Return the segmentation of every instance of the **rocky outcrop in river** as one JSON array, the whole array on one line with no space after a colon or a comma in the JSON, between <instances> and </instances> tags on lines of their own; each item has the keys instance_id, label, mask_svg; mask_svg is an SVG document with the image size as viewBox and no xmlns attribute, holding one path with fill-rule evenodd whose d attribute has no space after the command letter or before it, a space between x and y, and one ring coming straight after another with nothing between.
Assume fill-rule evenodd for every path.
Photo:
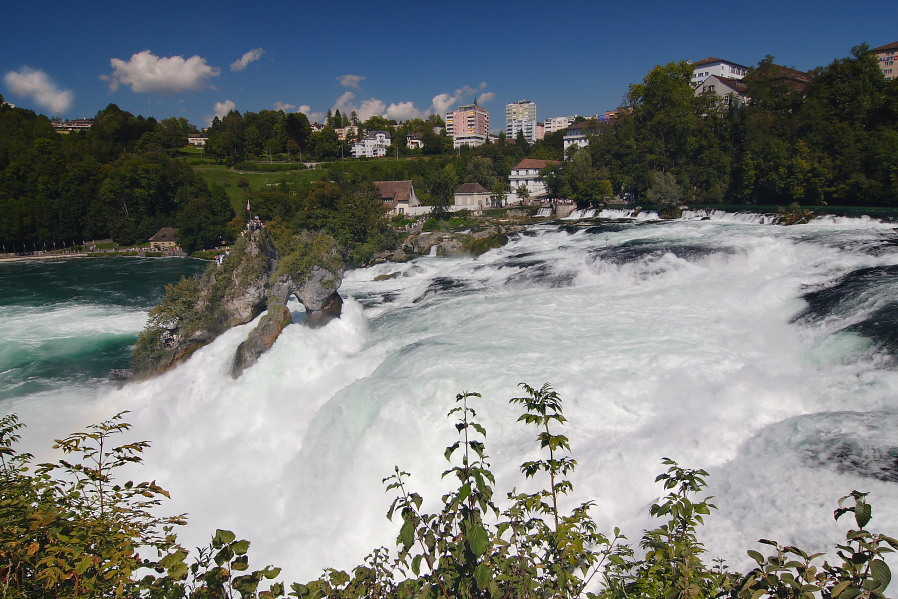
<instances>
[{"instance_id":1,"label":"rocky outcrop in river","mask_svg":"<svg viewBox=\"0 0 898 599\"><path fill-rule=\"evenodd\" d=\"M318 327L341 315L342 300L338 292L344 272L335 241L326 234L304 233L296 235L259 229L246 232L221 264L213 263L200 279L187 279L167 287L164 301L150 312L150 318L134 349L133 370L137 378L146 378L172 368L230 328L251 322L263 312L268 311L237 351L232 364L231 375L236 377L253 364L272 346L284 328L293 322L286 302L295 296L306 309L306 326Z\"/></svg>"}]
</instances>

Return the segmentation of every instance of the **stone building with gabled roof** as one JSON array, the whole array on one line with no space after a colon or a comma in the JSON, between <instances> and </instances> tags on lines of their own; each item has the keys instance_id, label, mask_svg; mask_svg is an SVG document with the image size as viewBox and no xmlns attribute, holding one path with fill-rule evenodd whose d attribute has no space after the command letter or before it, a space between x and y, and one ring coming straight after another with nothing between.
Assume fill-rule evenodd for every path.
<instances>
[{"instance_id":1,"label":"stone building with gabled roof","mask_svg":"<svg viewBox=\"0 0 898 599\"><path fill-rule=\"evenodd\" d=\"M454 193L454 209L459 210L465 209L468 210L480 211L491 206L491 192L476 182L462 184Z\"/></svg>"},{"instance_id":2,"label":"stone building with gabled roof","mask_svg":"<svg viewBox=\"0 0 898 599\"><path fill-rule=\"evenodd\" d=\"M163 227L152 237L148 240L152 249L161 251L178 249L177 234L178 236L178 229L170 227Z\"/></svg>"},{"instance_id":3,"label":"stone building with gabled roof","mask_svg":"<svg viewBox=\"0 0 898 599\"><path fill-rule=\"evenodd\" d=\"M414 209L421 207L422 203L416 194L411 180L406 180L402 181L374 181L373 184L378 189L381 199L392 215L406 215L419 213L422 211Z\"/></svg>"}]
</instances>

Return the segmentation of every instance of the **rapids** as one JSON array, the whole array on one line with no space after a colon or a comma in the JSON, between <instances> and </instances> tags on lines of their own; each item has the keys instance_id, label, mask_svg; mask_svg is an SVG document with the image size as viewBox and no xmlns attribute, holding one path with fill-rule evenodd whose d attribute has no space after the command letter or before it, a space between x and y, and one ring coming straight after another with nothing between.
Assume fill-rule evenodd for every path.
<instances>
[{"instance_id":1,"label":"rapids","mask_svg":"<svg viewBox=\"0 0 898 599\"><path fill-rule=\"evenodd\" d=\"M253 325L234 328L175 370L153 380L120 388L77 372L42 378L38 368L24 375L7 348L0 348L0 398L4 412L16 411L28 426L22 448L51 459L50 440L126 409L134 437L153 441L134 477L157 481L173 495L165 510L189 513L190 523L180 536L188 547L205 544L216 528L227 528L252 541L251 564L284 566L287 580L309 579L326 567L351 568L376 546L393 546L398 529L384 517L391 498L380 482L397 466L412 474L408 484L435 510L445 489L443 449L456 439L447 415L460 391L478 391L484 398L473 406L488 432L487 446L501 499L512 487L533 488L517 467L537 455L536 432L517 422L518 409L507 404L520 382L553 384L565 401L566 431L579 464L569 505L596 499L595 517L605 531L618 525L633 542L649 524L648 507L663 491L654 481L664 456L710 472L708 493L719 508L699 533L711 556L723 557L736 569L749 565L744 552L766 537L814 551L832 549L848 526L831 518L838 498L855 489L870 492L874 530L898 534L898 303L898 238L894 226L869 219L830 218L795 227L772 226L756 215L690 214L675 222L606 211L602 220L568 219L535 226L503 247L476 258L422 257L410 262L349 271L343 285L344 317L318 330L290 326L267 355L235 382L227 376L231 355ZM140 307L86 300L52 303L39 320L5 304L0 312L0 331L5 339L27 338L40 349L30 360L51 360L56 345L130 332L132 343L152 302Z\"/></svg>"}]
</instances>

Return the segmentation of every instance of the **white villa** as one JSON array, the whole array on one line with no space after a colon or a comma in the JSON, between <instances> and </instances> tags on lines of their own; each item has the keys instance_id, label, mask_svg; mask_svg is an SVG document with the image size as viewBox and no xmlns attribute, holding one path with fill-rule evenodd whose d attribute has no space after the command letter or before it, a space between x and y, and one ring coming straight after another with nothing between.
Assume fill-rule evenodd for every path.
<instances>
[{"instance_id":1,"label":"white villa","mask_svg":"<svg viewBox=\"0 0 898 599\"><path fill-rule=\"evenodd\" d=\"M551 165L559 164L559 161L530 159L524 159L514 167L511 171L509 179L511 193L509 197L509 201L515 201L515 195L518 189L522 187L526 188L530 197L541 197L548 194L545 182L540 175L541 170Z\"/></svg>"},{"instance_id":2,"label":"white villa","mask_svg":"<svg viewBox=\"0 0 898 599\"><path fill-rule=\"evenodd\" d=\"M354 157L386 157L387 149L392 143L390 132L385 131L371 131L357 143L353 145L351 152Z\"/></svg>"},{"instance_id":3,"label":"white villa","mask_svg":"<svg viewBox=\"0 0 898 599\"><path fill-rule=\"evenodd\" d=\"M710 76L715 75L732 79L742 79L748 72L748 67L736 63L713 57L709 57L693 64L693 74L691 80L692 86L697 86Z\"/></svg>"}]
</instances>

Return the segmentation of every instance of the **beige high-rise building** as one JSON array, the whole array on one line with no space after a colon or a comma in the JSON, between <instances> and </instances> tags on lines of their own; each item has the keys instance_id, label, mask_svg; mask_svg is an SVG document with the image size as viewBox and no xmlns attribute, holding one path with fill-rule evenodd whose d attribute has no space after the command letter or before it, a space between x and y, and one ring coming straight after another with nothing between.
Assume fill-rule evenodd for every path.
<instances>
[{"instance_id":1,"label":"beige high-rise building","mask_svg":"<svg viewBox=\"0 0 898 599\"><path fill-rule=\"evenodd\" d=\"M523 132L525 138L528 142L533 143L537 140L537 107L536 103L530 100L523 100L506 105L506 138L511 139L516 138L519 132Z\"/></svg>"}]
</instances>

